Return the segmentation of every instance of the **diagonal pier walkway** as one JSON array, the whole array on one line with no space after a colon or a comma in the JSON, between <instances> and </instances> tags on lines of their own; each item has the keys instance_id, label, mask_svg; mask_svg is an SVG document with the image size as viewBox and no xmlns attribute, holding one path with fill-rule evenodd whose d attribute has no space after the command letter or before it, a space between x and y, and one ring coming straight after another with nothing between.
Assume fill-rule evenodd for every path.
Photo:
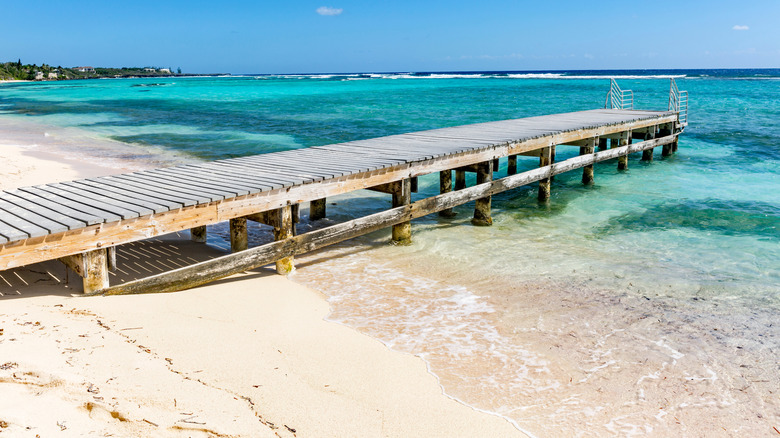
<instances>
[{"instance_id":1,"label":"diagonal pier walkway","mask_svg":"<svg viewBox=\"0 0 780 438\"><path fill-rule=\"evenodd\" d=\"M301 149L30 187L0 192L0 270L58 258L84 277L85 293L109 288L107 271L114 262L113 250L118 245L191 228L194 240L205 241L205 225L231 220L231 245L236 253L213 266L196 266L188 275L216 268L220 276L231 269L247 269L248 259L256 266L276 261L279 272L292 270L292 256L329 244L326 234L293 236L298 205L311 202L310 219L325 217L325 198L359 189L370 189L392 194L394 208L368 221L358 219L337 230L341 240L393 225L395 242L409 242L411 218L437 212L447 217L453 206L476 200L475 225L490 225L490 195L539 180L541 201L549 196L549 180L554 174L585 167L583 182L593 181L592 164L606 159L619 158L619 166L626 166L628 153L644 151L643 159L652 159L653 147L664 146L664 156L673 152L682 127L678 112L600 109L452 127ZM267 248L246 250L246 219L275 226L277 241ZM412 203L410 194L418 176L440 172L441 195ZM580 156L555 164L555 146L579 146ZM515 175L518 156L539 159L539 169ZM508 159L508 177L492 181L499 159ZM477 172L478 186L465 188L465 172ZM452 170L455 174L455 192L452 187ZM136 291L151 287L145 282ZM265 251L265 259L255 257Z\"/></svg>"}]
</instances>

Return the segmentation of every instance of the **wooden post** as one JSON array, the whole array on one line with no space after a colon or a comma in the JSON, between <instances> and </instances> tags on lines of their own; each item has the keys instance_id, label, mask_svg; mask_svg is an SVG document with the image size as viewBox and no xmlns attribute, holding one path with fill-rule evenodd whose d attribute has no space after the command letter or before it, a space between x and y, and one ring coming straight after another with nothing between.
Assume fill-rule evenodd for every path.
<instances>
[{"instance_id":1,"label":"wooden post","mask_svg":"<svg viewBox=\"0 0 780 438\"><path fill-rule=\"evenodd\" d=\"M191 235L191 240L195 242L201 243L205 243L207 240L207 226L201 226L190 229Z\"/></svg>"},{"instance_id":2,"label":"wooden post","mask_svg":"<svg viewBox=\"0 0 780 438\"><path fill-rule=\"evenodd\" d=\"M598 146L598 150L600 151L604 151L608 149L608 139L606 138L599 138Z\"/></svg>"},{"instance_id":3,"label":"wooden post","mask_svg":"<svg viewBox=\"0 0 780 438\"><path fill-rule=\"evenodd\" d=\"M546 178L539 181L538 197L538 201L544 203L548 202L550 198L551 190L551 178ZM542 148L540 158L540 167L543 167L551 165L551 147Z\"/></svg>"},{"instance_id":4,"label":"wooden post","mask_svg":"<svg viewBox=\"0 0 780 438\"><path fill-rule=\"evenodd\" d=\"M582 183L586 185L593 184L594 180L594 169L593 165L590 165L583 167ZM600 143L600 139L593 137L595 138L588 139L588 143L586 146L580 147L580 155L586 155L594 153L596 144Z\"/></svg>"},{"instance_id":5,"label":"wooden post","mask_svg":"<svg viewBox=\"0 0 780 438\"><path fill-rule=\"evenodd\" d=\"M455 190L461 190L466 188L466 184L465 177L466 175L464 170L456 170L455 173L456 177L455 184Z\"/></svg>"},{"instance_id":6,"label":"wooden post","mask_svg":"<svg viewBox=\"0 0 780 438\"><path fill-rule=\"evenodd\" d=\"M451 192L452 190L452 170L440 171L440 194ZM448 208L439 212L439 216L449 218L456 216L456 214L452 208Z\"/></svg>"},{"instance_id":7,"label":"wooden post","mask_svg":"<svg viewBox=\"0 0 780 438\"><path fill-rule=\"evenodd\" d=\"M393 208L408 205L411 203L411 183L409 178L402 180L398 186L398 190L392 194L392 204ZM398 245L408 245L412 243L411 236L411 221L406 221L393 226L392 231L392 243Z\"/></svg>"},{"instance_id":8,"label":"wooden post","mask_svg":"<svg viewBox=\"0 0 780 438\"><path fill-rule=\"evenodd\" d=\"M110 287L109 286L109 274L108 251L104 248L60 258L59 260L71 269L83 279L83 293L90 293Z\"/></svg>"},{"instance_id":9,"label":"wooden post","mask_svg":"<svg viewBox=\"0 0 780 438\"><path fill-rule=\"evenodd\" d=\"M492 225L491 209L492 195L475 200L475 209L474 216L471 221L473 225L480 226L488 226ZM490 161L482 162L477 164L477 184L481 184L489 182L493 180L493 162Z\"/></svg>"},{"instance_id":10,"label":"wooden post","mask_svg":"<svg viewBox=\"0 0 780 438\"><path fill-rule=\"evenodd\" d=\"M310 206L309 217L310 221L318 220L322 219L326 217L326 198L322 198L320 199L314 200L310 202Z\"/></svg>"},{"instance_id":11,"label":"wooden post","mask_svg":"<svg viewBox=\"0 0 780 438\"><path fill-rule=\"evenodd\" d=\"M550 157L549 164L551 165L555 163L556 155L556 147L551 145L550 150ZM550 178L550 182L554 182L555 176L551 176Z\"/></svg>"},{"instance_id":12,"label":"wooden post","mask_svg":"<svg viewBox=\"0 0 780 438\"><path fill-rule=\"evenodd\" d=\"M676 153L678 149L678 146L679 136L676 136L671 146L671 151L672 153ZM680 127L676 122L675 125L674 132L678 132L680 131Z\"/></svg>"},{"instance_id":13,"label":"wooden post","mask_svg":"<svg viewBox=\"0 0 780 438\"><path fill-rule=\"evenodd\" d=\"M668 125L664 125L663 124L664 128L660 129L658 134L660 137L664 137L672 135L672 131L671 126L667 124ZM672 153L672 144L666 144L662 146L662 157L669 157Z\"/></svg>"},{"instance_id":14,"label":"wooden post","mask_svg":"<svg viewBox=\"0 0 780 438\"><path fill-rule=\"evenodd\" d=\"M292 232L294 236L297 235L297 224L300 223L300 204L294 204L291 206L292 222Z\"/></svg>"},{"instance_id":15,"label":"wooden post","mask_svg":"<svg viewBox=\"0 0 780 438\"><path fill-rule=\"evenodd\" d=\"M630 130L625 132L621 133L618 142L618 147L628 145L631 138L631 134ZM628 170L628 154L625 154L618 157L618 170L623 171Z\"/></svg>"},{"instance_id":16,"label":"wooden post","mask_svg":"<svg viewBox=\"0 0 780 438\"><path fill-rule=\"evenodd\" d=\"M109 287L109 279L107 257L107 253L105 249L100 249L83 253L83 264L84 268L83 285L83 293L89 293Z\"/></svg>"},{"instance_id":17,"label":"wooden post","mask_svg":"<svg viewBox=\"0 0 780 438\"><path fill-rule=\"evenodd\" d=\"M294 236L294 225L293 214L291 206L286 206L277 210L278 217L274 229L274 239L277 241L288 239ZM290 256L276 261L276 269L278 274L285 275L292 273L295 269L294 264L294 257Z\"/></svg>"},{"instance_id":18,"label":"wooden post","mask_svg":"<svg viewBox=\"0 0 780 438\"><path fill-rule=\"evenodd\" d=\"M243 217L230 219L229 225L230 231L231 251L234 252L242 251L248 249L247 219Z\"/></svg>"},{"instance_id":19,"label":"wooden post","mask_svg":"<svg viewBox=\"0 0 780 438\"><path fill-rule=\"evenodd\" d=\"M642 157L642 161L653 162L653 148L650 148L643 151ZM649 140L655 138L655 127L651 127L653 128L648 128L648 131L645 135L644 140Z\"/></svg>"},{"instance_id":20,"label":"wooden post","mask_svg":"<svg viewBox=\"0 0 780 438\"><path fill-rule=\"evenodd\" d=\"M508 158L508 169L507 171L508 175L513 175L517 173L517 155L510 155Z\"/></svg>"},{"instance_id":21,"label":"wooden post","mask_svg":"<svg viewBox=\"0 0 780 438\"><path fill-rule=\"evenodd\" d=\"M117 264L116 256L116 252L117 246L113 246L106 249L107 253L107 269L112 272L116 270Z\"/></svg>"},{"instance_id":22,"label":"wooden post","mask_svg":"<svg viewBox=\"0 0 780 438\"><path fill-rule=\"evenodd\" d=\"M495 158L493 161L492 166L492 170L493 172L497 172L499 170L500 166L500 160L499 158Z\"/></svg>"}]
</instances>

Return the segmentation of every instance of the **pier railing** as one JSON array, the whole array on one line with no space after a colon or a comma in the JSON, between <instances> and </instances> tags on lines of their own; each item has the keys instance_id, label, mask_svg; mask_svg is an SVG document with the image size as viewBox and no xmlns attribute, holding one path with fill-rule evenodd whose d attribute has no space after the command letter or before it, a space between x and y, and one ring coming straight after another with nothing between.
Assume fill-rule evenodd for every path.
<instances>
[{"instance_id":1,"label":"pier railing","mask_svg":"<svg viewBox=\"0 0 780 438\"><path fill-rule=\"evenodd\" d=\"M605 108L612 109L633 109L633 94L632 90L622 90L617 83L614 78L610 78L610 89L606 97Z\"/></svg>"},{"instance_id":2,"label":"pier railing","mask_svg":"<svg viewBox=\"0 0 780 438\"><path fill-rule=\"evenodd\" d=\"M688 92L679 90L674 78L670 78L670 88L668 109L679 113L679 121L681 126L687 126L688 122Z\"/></svg>"}]
</instances>

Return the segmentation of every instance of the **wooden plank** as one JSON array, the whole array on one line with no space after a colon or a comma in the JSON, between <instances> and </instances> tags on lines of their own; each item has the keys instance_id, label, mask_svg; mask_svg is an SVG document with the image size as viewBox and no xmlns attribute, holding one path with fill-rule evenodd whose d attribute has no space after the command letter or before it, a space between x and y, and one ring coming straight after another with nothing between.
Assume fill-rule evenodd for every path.
<instances>
[{"instance_id":1,"label":"wooden plank","mask_svg":"<svg viewBox=\"0 0 780 438\"><path fill-rule=\"evenodd\" d=\"M70 209L95 217L100 218L100 223L108 221L117 221L121 219L120 216L111 212L97 208L79 201L66 198L54 193L40 189L39 187L23 187L18 189L20 191L42 199L50 203L49 205L61 205Z\"/></svg>"},{"instance_id":2,"label":"wooden plank","mask_svg":"<svg viewBox=\"0 0 780 438\"><path fill-rule=\"evenodd\" d=\"M48 218L32 211L22 208L3 199L0 199L0 216L10 221L12 217L16 217L37 227L47 230L47 234L59 233L71 229L71 228L61 223ZM27 232L27 229L18 227L15 223L15 227Z\"/></svg>"},{"instance_id":3,"label":"wooden plank","mask_svg":"<svg viewBox=\"0 0 780 438\"><path fill-rule=\"evenodd\" d=\"M247 195L256 191L248 188L240 187L225 183L220 185L215 181L210 179L204 174L199 174L195 172L189 173L177 173L172 169L156 169L154 170L144 171L144 174L162 180L184 184L189 187L214 191L218 191L225 194L226 197L235 197Z\"/></svg>"},{"instance_id":4,"label":"wooden plank","mask_svg":"<svg viewBox=\"0 0 780 438\"><path fill-rule=\"evenodd\" d=\"M261 188L261 191L271 190L277 187L279 181L284 179L293 181L298 184L303 184L321 180L322 178L316 178L290 173L283 172L275 169L260 170L254 167L232 163L206 163L201 165L196 166L202 170L216 174L233 175L234 178L240 178L245 179L252 184Z\"/></svg>"},{"instance_id":5,"label":"wooden plank","mask_svg":"<svg viewBox=\"0 0 780 438\"><path fill-rule=\"evenodd\" d=\"M174 204L164 203L155 199L151 200L145 196L129 192L122 189L98 184L88 181L78 180L80 181L62 182L63 185L87 191L91 193L131 204L138 205L151 210L155 213L159 213L171 210L171 206L174 208L179 208L180 204Z\"/></svg>"},{"instance_id":6,"label":"wooden plank","mask_svg":"<svg viewBox=\"0 0 780 438\"><path fill-rule=\"evenodd\" d=\"M214 191L206 191L199 188L195 188L182 184L148 175L135 173L127 174L114 175L117 179L130 181L142 184L148 184L151 188L158 189L168 190L190 196L196 199L198 204L212 202L225 199L228 195L225 193L217 193Z\"/></svg>"},{"instance_id":7,"label":"wooden plank","mask_svg":"<svg viewBox=\"0 0 780 438\"><path fill-rule=\"evenodd\" d=\"M24 198L8 192L0 192L0 199L15 205L29 211L31 211L53 221L63 224L69 229L79 228L88 225L86 221L79 220L69 216L34 203ZM98 223L97 219L96 221L91 223Z\"/></svg>"},{"instance_id":8,"label":"wooden plank","mask_svg":"<svg viewBox=\"0 0 780 438\"><path fill-rule=\"evenodd\" d=\"M16 241L26 239L30 237L29 234L22 231L1 220L0 221L0 235L2 238L2 243Z\"/></svg>"},{"instance_id":9,"label":"wooden plank","mask_svg":"<svg viewBox=\"0 0 780 438\"><path fill-rule=\"evenodd\" d=\"M39 186L42 190L50 192L72 201L88 203L97 208L114 213L126 219L147 215L153 213L153 210L137 205L127 203L104 196L98 195L87 191L58 183Z\"/></svg>"},{"instance_id":10,"label":"wooden plank","mask_svg":"<svg viewBox=\"0 0 780 438\"><path fill-rule=\"evenodd\" d=\"M160 172L150 171L151 174L158 175L168 178L173 178L181 182L207 188L223 190L229 192L235 193L235 196L242 196L262 191L262 188L268 186L254 186L246 181L240 181L235 179L235 175L220 175L216 172L192 168L170 168ZM284 187L281 183L279 186Z\"/></svg>"},{"instance_id":11,"label":"wooden plank","mask_svg":"<svg viewBox=\"0 0 780 438\"><path fill-rule=\"evenodd\" d=\"M140 195L147 196L151 199L157 199L161 202L172 205L172 209L194 205L198 202L193 197L178 193L130 180L111 177L99 177L99 178L80 180L81 181L89 181L135 194ZM203 202L210 202L208 200Z\"/></svg>"}]
</instances>

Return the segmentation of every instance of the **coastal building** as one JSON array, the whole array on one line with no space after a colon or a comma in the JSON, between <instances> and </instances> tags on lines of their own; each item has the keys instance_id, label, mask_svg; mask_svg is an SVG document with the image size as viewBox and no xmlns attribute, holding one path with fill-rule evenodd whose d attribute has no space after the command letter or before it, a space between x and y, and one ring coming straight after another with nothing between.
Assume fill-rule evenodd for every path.
<instances>
[{"instance_id":1,"label":"coastal building","mask_svg":"<svg viewBox=\"0 0 780 438\"><path fill-rule=\"evenodd\" d=\"M95 69L93 67L89 66L84 66L82 67L76 67L74 68L76 71L90 73L95 73Z\"/></svg>"},{"instance_id":2,"label":"coastal building","mask_svg":"<svg viewBox=\"0 0 780 438\"><path fill-rule=\"evenodd\" d=\"M171 70L168 68L162 68L158 70L161 73L171 74Z\"/></svg>"},{"instance_id":3,"label":"coastal building","mask_svg":"<svg viewBox=\"0 0 780 438\"><path fill-rule=\"evenodd\" d=\"M158 70L154 68L144 68L143 70L146 72L155 72Z\"/></svg>"},{"instance_id":4,"label":"coastal building","mask_svg":"<svg viewBox=\"0 0 780 438\"><path fill-rule=\"evenodd\" d=\"M56 72L49 72L47 78L50 79L57 79L58 77L58 73Z\"/></svg>"},{"instance_id":5,"label":"coastal building","mask_svg":"<svg viewBox=\"0 0 780 438\"><path fill-rule=\"evenodd\" d=\"M38 81L42 80L44 79L44 75L43 72L39 71L38 71L36 72L35 73L35 80Z\"/></svg>"}]
</instances>

